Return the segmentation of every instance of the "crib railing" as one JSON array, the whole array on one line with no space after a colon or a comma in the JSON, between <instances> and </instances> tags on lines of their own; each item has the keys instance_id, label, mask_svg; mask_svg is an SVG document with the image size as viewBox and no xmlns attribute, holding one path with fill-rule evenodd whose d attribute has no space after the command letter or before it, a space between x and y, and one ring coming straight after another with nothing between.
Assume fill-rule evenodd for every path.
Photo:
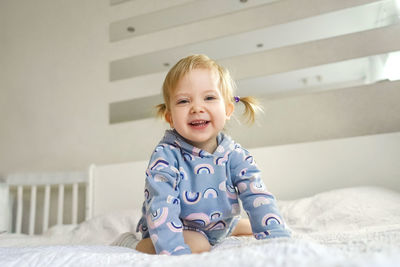
<instances>
[{"instance_id":1,"label":"crib railing","mask_svg":"<svg viewBox=\"0 0 400 267\"><path fill-rule=\"evenodd\" d=\"M37 193L40 188L44 190L43 207L42 205L43 215L41 222L43 232L47 231L49 227L50 211L50 206L52 187L56 187L57 199L57 216L56 225L62 225L65 213L64 210L66 187L71 188L72 200L71 207L71 224L78 224L78 205L85 205L85 219L88 218L90 206L88 179L88 174L85 172L66 172L68 173L13 174L6 176L6 183L8 187L8 194L12 197L12 192L16 192L14 199L16 208L10 210L17 210L10 216L15 219L10 221L15 225L10 225L9 232L14 228L16 233L22 233L24 190L30 191L29 210L29 218L28 235L35 235L35 230L36 212L38 207L37 202ZM80 201L78 191L82 185L85 189L85 197L84 201Z\"/></svg>"}]
</instances>

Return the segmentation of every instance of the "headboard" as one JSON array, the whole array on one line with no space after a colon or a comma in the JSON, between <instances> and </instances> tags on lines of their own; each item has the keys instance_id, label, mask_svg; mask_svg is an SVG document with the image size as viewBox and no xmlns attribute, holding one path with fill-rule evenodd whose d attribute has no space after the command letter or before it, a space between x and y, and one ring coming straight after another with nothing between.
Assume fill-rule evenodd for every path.
<instances>
[{"instance_id":1,"label":"headboard","mask_svg":"<svg viewBox=\"0 0 400 267\"><path fill-rule=\"evenodd\" d=\"M105 165L91 165L89 173L89 185L92 202L91 206L90 215L92 217L101 214L118 210L137 208L140 208L144 198L144 191L145 173L148 163L147 161L139 161L137 162L133 162Z\"/></svg>"},{"instance_id":2,"label":"headboard","mask_svg":"<svg viewBox=\"0 0 400 267\"><path fill-rule=\"evenodd\" d=\"M381 186L400 191L400 133L383 134L296 144L249 149L263 173L263 178L267 187L278 199L287 200L310 196L325 191L339 188L370 185ZM143 193L145 172L148 162L143 161L104 165L93 165L91 169L90 182L93 186L93 209L91 214L95 215L122 209L140 208L144 198Z\"/></svg>"},{"instance_id":3,"label":"headboard","mask_svg":"<svg viewBox=\"0 0 400 267\"><path fill-rule=\"evenodd\" d=\"M87 199L88 193L84 192L90 188L86 186L88 178L87 172L59 172L55 173L17 173L7 175L0 185L0 208L2 209L1 216L0 230L18 234L23 233L31 235L45 232L53 224L61 225L66 224L76 224L88 218L88 213L84 210L89 208L90 201ZM83 216L79 216L79 210L82 210Z\"/></svg>"},{"instance_id":4,"label":"headboard","mask_svg":"<svg viewBox=\"0 0 400 267\"><path fill-rule=\"evenodd\" d=\"M12 174L0 180L0 232L6 230L10 232L34 234L44 232L53 224L75 224L97 215L119 210L132 209L140 209L144 198L143 193L145 177L145 170L148 164L147 160L142 161L104 165L90 165L89 173L83 172ZM278 199L285 200L307 197L325 191L339 188L370 185L386 187L400 192L400 133L384 134L286 145L249 149L263 173L263 178L269 191L273 192Z\"/></svg>"}]
</instances>

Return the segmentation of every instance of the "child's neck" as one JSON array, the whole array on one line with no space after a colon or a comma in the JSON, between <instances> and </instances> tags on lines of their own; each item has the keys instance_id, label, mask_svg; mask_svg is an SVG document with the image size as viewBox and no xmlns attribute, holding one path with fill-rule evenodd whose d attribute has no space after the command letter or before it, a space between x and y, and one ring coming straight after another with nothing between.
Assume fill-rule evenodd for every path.
<instances>
[{"instance_id":1,"label":"child's neck","mask_svg":"<svg viewBox=\"0 0 400 267\"><path fill-rule=\"evenodd\" d=\"M173 131L180 136L183 140L189 144L202 150L206 151L211 154L213 154L218 146L218 136L217 136L214 138L207 142L201 143L192 142L192 141L185 138L181 135L175 130Z\"/></svg>"},{"instance_id":2,"label":"child's neck","mask_svg":"<svg viewBox=\"0 0 400 267\"><path fill-rule=\"evenodd\" d=\"M206 151L211 154L213 154L217 147L218 146L217 137L215 137L215 138L207 142L201 143L192 142L192 141L185 139L187 143L188 143L202 150Z\"/></svg>"}]
</instances>

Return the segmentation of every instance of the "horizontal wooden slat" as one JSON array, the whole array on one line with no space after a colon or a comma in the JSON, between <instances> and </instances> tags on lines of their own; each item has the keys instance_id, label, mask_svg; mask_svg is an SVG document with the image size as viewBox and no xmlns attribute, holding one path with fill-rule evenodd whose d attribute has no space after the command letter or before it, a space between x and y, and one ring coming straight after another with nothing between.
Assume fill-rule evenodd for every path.
<instances>
[{"instance_id":1,"label":"horizontal wooden slat","mask_svg":"<svg viewBox=\"0 0 400 267\"><path fill-rule=\"evenodd\" d=\"M111 61L132 56L185 45L203 41L271 26L285 23L339 10L378 1L374 0L349 0L343 1L321 0L286 0L272 3L221 16L160 31L155 32L111 44L109 53Z\"/></svg>"},{"instance_id":2,"label":"horizontal wooden slat","mask_svg":"<svg viewBox=\"0 0 400 267\"><path fill-rule=\"evenodd\" d=\"M110 89L111 90L107 90L107 100L110 102L115 102L128 100L128 99L144 97L159 94L161 93L161 86L167 72L166 70L165 72L155 73L143 76L133 77L133 78L116 81L108 84ZM136 88L140 88L140 90L136 90Z\"/></svg>"},{"instance_id":3,"label":"horizontal wooden slat","mask_svg":"<svg viewBox=\"0 0 400 267\"><path fill-rule=\"evenodd\" d=\"M234 119L227 127L231 136L235 136L236 141L246 147L252 148L266 146L276 146L297 143L309 142L358 136L379 134L393 132L400 132L400 81L393 82L383 81L372 84L340 89L299 94L290 93L271 98L260 99L267 112L258 118L259 125L243 130L243 125L238 126ZM255 138L262 131L264 139L260 140Z\"/></svg>"},{"instance_id":4,"label":"horizontal wooden slat","mask_svg":"<svg viewBox=\"0 0 400 267\"><path fill-rule=\"evenodd\" d=\"M140 98L118 102L110 104L109 109L109 120L110 124L118 123L127 121L138 120L150 117L155 117L156 115L155 103L162 103L163 99L161 95L156 95L154 96ZM134 107L134 113L132 108Z\"/></svg>"},{"instance_id":5,"label":"horizontal wooden slat","mask_svg":"<svg viewBox=\"0 0 400 267\"><path fill-rule=\"evenodd\" d=\"M145 14L152 13L159 11L166 8L171 8L175 6L184 4L192 2L197 0L167 0L169 1L161 0L137 0L133 1L129 0L115 0L116 4L110 3L113 5L110 7L109 18L110 22L122 19Z\"/></svg>"},{"instance_id":6,"label":"horizontal wooden slat","mask_svg":"<svg viewBox=\"0 0 400 267\"><path fill-rule=\"evenodd\" d=\"M110 25L110 41L118 41L123 39L130 38L149 33L195 22L217 16L223 15L240 10L273 2L278 0L254 0L244 3L239 1L225 0L202 0L200 1L193 1L178 5L173 5L176 3L172 3L173 7L162 9L158 11L138 16L130 16L117 21L112 22ZM134 27L135 31L127 31L127 27ZM211 5L214 8L210 8Z\"/></svg>"},{"instance_id":7,"label":"horizontal wooden slat","mask_svg":"<svg viewBox=\"0 0 400 267\"><path fill-rule=\"evenodd\" d=\"M240 56L218 61L223 65L232 71L235 80L241 80L255 78L293 71L317 66L376 55L383 54L388 52L400 50L400 24L395 24L390 26L375 29L306 43ZM115 94L109 96L109 100L119 102L128 101L136 98L140 98L132 88L145 88L145 90L141 90L142 97L151 97L155 100L160 98L160 86L164 80L165 73L151 75L151 82L147 82L146 76L134 78L122 81L116 82L114 89ZM371 46L366 46L363 44L372 42L376 45ZM120 84L120 90L116 90ZM118 121L115 117L113 120ZM154 105L159 103L154 102Z\"/></svg>"},{"instance_id":8,"label":"horizontal wooden slat","mask_svg":"<svg viewBox=\"0 0 400 267\"><path fill-rule=\"evenodd\" d=\"M110 80L113 81L153 73L166 71L176 62L180 59L190 54L205 54L214 59L232 58L237 56L289 46L337 36L359 32L390 25L394 23L393 17L396 12L392 1L386 1L370 4L312 17L287 23L238 34L177 47L125 58L110 63ZM382 8L388 10L382 18L377 24L377 18L381 13ZM300 29L304 29L301 34L298 33ZM355 17L363 19L354 20ZM257 47L258 43L262 47Z\"/></svg>"},{"instance_id":9,"label":"horizontal wooden slat","mask_svg":"<svg viewBox=\"0 0 400 267\"><path fill-rule=\"evenodd\" d=\"M244 79L280 73L310 67L363 57L381 54L390 52L400 50L400 23L389 26L361 32L305 43L297 45L279 48L262 52L245 55L219 61L220 63L232 71L236 79ZM374 43L374 46L367 46L366 43Z\"/></svg>"},{"instance_id":10,"label":"horizontal wooden slat","mask_svg":"<svg viewBox=\"0 0 400 267\"><path fill-rule=\"evenodd\" d=\"M7 175L6 180L7 184L12 185L51 185L64 184L83 183L87 183L87 174L83 172L69 172L67 173L19 173L11 174Z\"/></svg>"}]
</instances>

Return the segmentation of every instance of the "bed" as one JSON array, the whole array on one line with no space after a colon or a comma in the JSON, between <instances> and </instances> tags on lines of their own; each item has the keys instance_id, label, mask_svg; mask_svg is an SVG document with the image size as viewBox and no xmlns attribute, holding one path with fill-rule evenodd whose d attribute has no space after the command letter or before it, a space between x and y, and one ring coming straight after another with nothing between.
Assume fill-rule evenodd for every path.
<instances>
[{"instance_id":1,"label":"bed","mask_svg":"<svg viewBox=\"0 0 400 267\"><path fill-rule=\"evenodd\" d=\"M5 233L0 234L0 266L154 266L158 265L165 266L187 265L196 266L394 266L400 266L400 205L399 134L390 134L339 140L265 148L257 148L252 151L262 169L268 170L273 176L283 163L289 170L281 171L281 182L269 182L278 198L278 202L281 212L293 234L291 239L256 240L251 237L230 237L214 247L211 252L195 255L188 255L176 257L143 254L129 248L108 245L121 233L134 231L139 218L143 184L141 179L131 178L142 176L147 163L143 161L89 167L85 175L81 175L77 186L64 186L72 190L71 194L76 196L80 192L85 192L85 196L79 199L83 202L69 201L73 205L84 206L85 214L81 223L78 215L74 220L63 220L47 227L40 235L33 232ZM289 186L277 186L281 184L287 184L294 172L302 183L303 189ZM328 163L324 162L327 151L335 165L329 168ZM335 156L334 151L346 148L346 156ZM290 157L299 157L299 161L291 162ZM346 173L358 176L350 180ZM372 168L368 168L373 163L377 170L375 174ZM347 162L349 157L358 157L351 162ZM369 157L377 152L381 157ZM37 185L31 175L30 183ZM381 160L383 153L390 156ZM304 167L300 171L296 164ZM337 177L336 181L330 181L332 177ZM360 169L360 164L367 167ZM63 190L52 190L59 193ZM318 172L324 168L323 174ZM320 182L319 175L323 175ZM381 175L379 179L374 175ZM31 195L29 200L35 199Z\"/></svg>"}]
</instances>

